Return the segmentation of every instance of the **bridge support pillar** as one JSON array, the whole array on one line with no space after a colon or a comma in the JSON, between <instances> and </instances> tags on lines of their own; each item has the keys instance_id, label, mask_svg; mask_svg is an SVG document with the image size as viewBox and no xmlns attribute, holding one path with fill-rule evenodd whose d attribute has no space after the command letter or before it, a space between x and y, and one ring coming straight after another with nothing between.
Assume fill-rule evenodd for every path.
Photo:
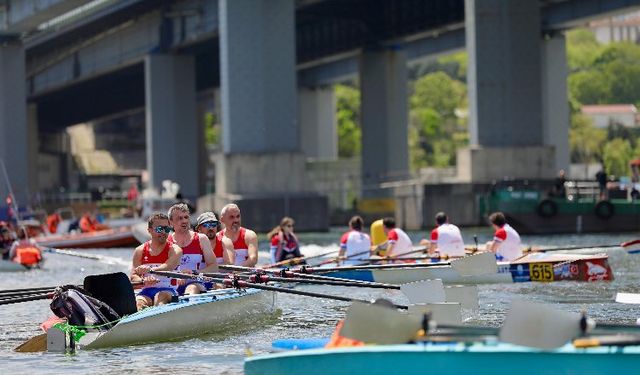
<instances>
[{"instance_id":1,"label":"bridge support pillar","mask_svg":"<svg viewBox=\"0 0 640 375\"><path fill-rule=\"evenodd\" d=\"M466 41L469 58L468 71L470 148L458 152L458 175L460 179L475 182L488 182L505 177L550 178L555 175L555 160L553 147L545 146L543 134L543 115L541 75L540 11L538 1L465 0Z\"/></svg>"},{"instance_id":2,"label":"bridge support pillar","mask_svg":"<svg viewBox=\"0 0 640 375\"><path fill-rule=\"evenodd\" d=\"M360 64L362 135L362 175L363 197L385 196L392 192L377 188L381 182L404 178L408 170L408 127L407 82L407 62L406 55L401 51L384 50L386 51L366 51L361 55Z\"/></svg>"},{"instance_id":3,"label":"bridge support pillar","mask_svg":"<svg viewBox=\"0 0 640 375\"><path fill-rule=\"evenodd\" d=\"M180 191L185 198L195 200L199 194L200 162L198 158L201 149L204 145L204 136L196 117L195 65L193 56L183 56L151 54L145 57L145 91L146 113L147 161L150 185L158 189L162 188L162 181L168 179L180 184Z\"/></svg>"},{"instance_id":4,"label":"bridge support pillar","mask_svg":"<svg viewBox=\"0 0 640 375\"><path fill-rule=\"evenodd\" d=\"M338 146L336 116L336 102L332 86L322 88L298 88L298 113L300 128L301 147L303 152L307 158L326 160L335 160L338 156Z\"/></svg>"},{"instance_id":5,"label":"bridge support pillar","mask_svg":"<svg viewBox=\"0 0 640 375\"><path fill-rule=\"evenodd\" d=\"M559 169L569 170L570 162L568 133L569 135L570 114L567 83L568 69L566 54L566 41L563 34L547 36L542 42L542 92L543 136L544 144L555 147L555 166Z\"/></svg>"},{"instance_id":6,"label":"bridge support pillar","mask_svg":"<svg viewBox=\"0 0 640 375\"><path fill-rule=\"evenodd\" d=\"M219 5L220 21L220 58L223 154L216 163L216 195L235 194L277 193L287 191L300 191L305 189L305 184L295 180L304 175L304 156L300 151L300 137L297 121L297 93L295 59L295 45L294 0L255 1L247 0L221 0Z\"/></svg>"},{"instance_id":7,"label":"bridge support pillar","mask_svg":"<svg viewBox=\"0 0 640 375\"><path fill-rule=\"evenodd\" d=\"M5 164L9 181L14 194L20 206L28 204L29 195L36 182L34 176L37 151L37 142L32 141L36 130L30 131L27 120L25 57L24 47L20 44L10 44L0 46L0 157ZM4 205L4 199L7 195L9 190L8 183L0 171L0 204Z\"/></svg>"}]
</instances>

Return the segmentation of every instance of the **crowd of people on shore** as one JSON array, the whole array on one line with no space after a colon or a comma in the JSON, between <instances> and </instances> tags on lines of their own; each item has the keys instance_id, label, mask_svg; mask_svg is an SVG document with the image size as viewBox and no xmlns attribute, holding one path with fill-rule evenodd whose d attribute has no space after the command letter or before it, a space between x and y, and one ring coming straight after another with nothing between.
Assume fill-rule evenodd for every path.
<instances>
[{"instance_id":1,"label":"crowd of people on shore","mask_svg":"<svg viewBox=\"0 0 640 375\"><path fill-rule=\"evenodd\" d=\"M255 267L258 261L258 237L254 231L242 226L240 208L235 204L227 204L221 210L219 219L214 212L208 211L198 215L195 227L191 227L191 211L185 203L177 203L170 208L167 214L157 213L150 216L146 226L151 239L140 245L134 250L132 264L131 281L143 285L137 296L138 309L169 302L175 296L185 294L198 294L217 286L210 283L194 280L177 280L156 274L151 271L174 271L190 274L219 273L219 265L233 265L247 267ZM397 227L394 218L388 217L381 220L385 240L373 245L370 235L364 232L364 220L359 216L354 216L348 221L349 229L341 236L338 255L336 262L345 265L356 265L376 259L388 261L409 261L416 252L424 252L433 257L448 258L465 256L467 252L459 227L450 223L447 214L440 212L435 217L435 226L428 239L423 239L418 250L414 249L412 241L405 231ZM286 264L294 260L305 260L300 250L300 243L294 232L294 219L285 217L266 235L270 242L270 265ZM504 214L497 212L490 215L489 219L495 231L493 239L486 244L485 250L494 252L498 260L510 261L522 256L520 238L517 232L507 224Z\"/></svg>"}]
</instances>

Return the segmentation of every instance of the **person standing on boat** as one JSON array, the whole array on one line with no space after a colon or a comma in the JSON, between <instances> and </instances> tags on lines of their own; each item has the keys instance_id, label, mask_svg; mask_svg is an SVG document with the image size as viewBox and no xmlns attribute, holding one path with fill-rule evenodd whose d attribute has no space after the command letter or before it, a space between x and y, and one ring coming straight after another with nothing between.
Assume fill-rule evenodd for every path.
<instances>
[{"instance_id":1,"label":"person standing on boat","mask_svg":"<svg viewBox=\"0 0 640 375\"><path fill-rule=\"evenodd\" d=\"M438 212L435 217L435 220L437 227L431 231L430 237L430 241L424 240L419 243L422 245L429 246L428 252L431 254L439 253L441 257L461 257L465 255L465 251L463 239L459 228L455 225L449 223L447 215L443 212Z\"/></svg>"},{"instance_id":2,"label":"person standing on boat","mask_svg":"<svg viewBox=\"0 0 640 375\"><path fill-rule=\"evenodd\" d=\"M344 265L354 265L361 264L363 260L368 260L371 254L371 241L369 235L362 232L364 225L363 219L359 216L353 216L349 222L349 230L341 236L340 242L339 259L344 259Z\"/></svg>"},{"instance_id":3,"label":"person standing on boat","mask_svg":"<svg viewBox=\"0 0 640 375\"><path fill-rule=\"evenodd\" d=\"M413 251L413 247L410 237L401 229L396 227L395 219L391 217L387 217L383 219L383 229L387 237L387 241L376 248L386 248L386 257L396 257L400 258Z\"/></svg>"},{"instance_id":4,"label":"person standing on boat","mask_svg":"<svg viewBox=\"0 0 640 375\"><path fill-rule=\"evenodd\" d=\"M495 231L493 240L488 242L486 246L487 250L495 253L497 260L507 261L511 261L521 257L523 254L520 236L514 228L507 224L504 214L501 212L495 212L488 217Z\"/></svg>"},{"instance_id":5,"label":"person standing on boat","mask_svg":"<svg viewBox=\"0 0 640 375\"><path fill-rule=\"evenodd\" d=\"M241 215L239 207L235 204L231 203L224 206L221 211L221 220L225 227L222 231L218 233L218 237L227 237L232 241L235 253L235 265L247 267L254 267L258 261L258 241L256 233L252 230L245 228L241 226Z\"/></svg>"},{"instance_id":6,"label":"person standing on boat","mask_svg":"<svg viewBox=\"0 0 640 375\"><path fill-rule=\"evenodd\" d=\"M271 241L270 251L271 263L277 263L289 259L302 257L299 247L299 242L293 231L294 225L295 223L293 219L289 217L284 217L281 221L279 225L272 229L267 235L267 236Z\"/></svg>"},{"instance_id":7,"label":"person standing on boat","mask_svg":"<svg viewBox=\"0 0 640 375\"><path fill-rule=\"evenodd\" d=\"M195 229L198 232L206 235L210 242L218 264L226 264L233 265L235 262L235 254L232 242L229 238L225 237L218 238L217 234L219 222L216 216L213 212L205 212L198 217Z\"/></svg>"},{"instance_id":8,"label":"person standing on boat","mask_svg":"<svg viewBox=\"0 0 640 375\"><path fill-rule=\"evenodd\" d=\"M218 264L210 242L206 235L191 230L190 221L190 214L189 207L184 203L177 203L170 207L168 213L169 221L174 230L173 234L169 235L169 241L173 242L181 248L183 253L179 268L181 272L190 274L197 273L205 273L218 272ZM198 294L203 292L212 287L212 283L192 280L179 280L178 292L181 294Z\"/></svg>"},{"instance_id":9,"label":"person standing on boat","mask_svg":"<svg viewBox=\"0 0 640 375\"><path fill-rule=\"evenodd\" d=\"M131 282L142 282L144 286L136 297L137 310L141 310L147 307L169 303L173 296L177 296L177 283L168 277L149 274L149 270L160 271L173 271L178 267L182 254L182 248L168 241L168 236L171 230L168 216L162 213L155 213L148 219L148 232L152 239L140 245L133 251L132 270L130 278Z\"/></svg>"}]
</instances>

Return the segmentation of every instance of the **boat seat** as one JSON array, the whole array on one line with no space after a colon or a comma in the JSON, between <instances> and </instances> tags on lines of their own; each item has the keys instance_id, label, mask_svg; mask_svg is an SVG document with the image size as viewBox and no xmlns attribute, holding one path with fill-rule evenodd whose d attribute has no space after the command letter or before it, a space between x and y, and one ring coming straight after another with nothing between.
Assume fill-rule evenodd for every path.
<instances>
[{"instance_id":1,"label":"boat seat","mask_svg":"<svg viewBox=\"0 0 640 375\"><path fill-rule=\"evenodd\" d=\"M95 298L107 304L122 317L123 316L135 313L137 310L134 291L130 280L128 276L121 272L108 274L92 275L85 277L83 288Z\"/></svg>"}]
</instances>

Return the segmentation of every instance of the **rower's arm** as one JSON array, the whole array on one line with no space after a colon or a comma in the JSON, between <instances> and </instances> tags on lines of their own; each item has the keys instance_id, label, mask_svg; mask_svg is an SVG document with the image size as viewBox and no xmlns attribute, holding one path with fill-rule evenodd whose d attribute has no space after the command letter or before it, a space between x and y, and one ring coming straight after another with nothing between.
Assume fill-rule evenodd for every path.
<instances>
[{"instance_id":1,"label":"rower's arm","mask_svg":"<svg viewBox=\"0 0 640 375\"><path fill-rule=\"evenodd\" d=\"M211 242L206 235L202 234L198 234L199 239L202 251L205 264L205 268L198 270L198 272L203 273L213 273L218 272L218 267L216 258L212 248Z\"/></svg>"},{"instance_id":2,"label":"rower's arm","mask_svg":"<svg viewBox=\"0 0 640 375\"><path fill-rule=\"evenodd\" d=\"M223 258L224 264L233 265L235 264L235 252L232 241L227 237L223 235L222 240L223 254Z\"/></svg>"},{"instance_id":3,"label":"rower's arm","mask_svg":"<svg viewBox=\"0 0 640 375\"><path fill-rule=\"evenodd\" d=\"M136 272L136 268L141 265L142 256L143 248L144 245L137 246L133 253L132 266L130 277L131 282L142 282L143 278L139 275Z\"/></svg>"},{"instance_id":4,"label":"rower's arm","mask_svg":"<svg viewBox=\"0 0 640 375\"><path fill-rule=\"evenodd\" d=\"M258 243L257 236L255 232L251 230L246 230L245 235L245 241L248 247L248 258L243 262L242 266L247 267L253 267L257 264L258 258Z\"/></svg>"}]
</instances>

